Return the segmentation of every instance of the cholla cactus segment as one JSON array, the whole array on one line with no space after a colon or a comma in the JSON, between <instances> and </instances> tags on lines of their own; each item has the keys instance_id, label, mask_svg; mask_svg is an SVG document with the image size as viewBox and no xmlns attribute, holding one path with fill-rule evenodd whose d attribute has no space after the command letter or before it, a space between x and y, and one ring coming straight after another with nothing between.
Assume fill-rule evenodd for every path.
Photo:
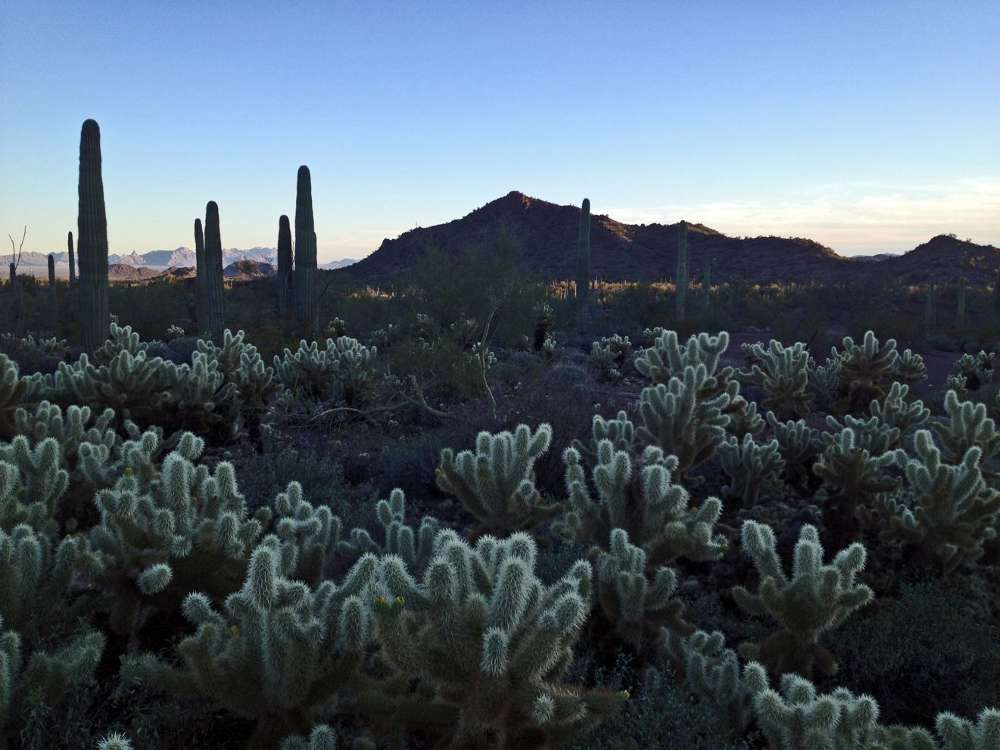
<instances>
[{"instance_id":1,"label":"cholla cactus segment","mask_svg":"<svg viewBox=\"0 0 1000 750\"><path fill-rule=\"evenodd\" d=\"M946 393L944 405L950 421L943 423L934 422L930 426L941 448L941 452L945 461L952 464L958 464L964 460L969 448L976 447L981 451L981 461L984 465L1000 454L1000 435L993 419L989 418L986 404L960 401L956 392L951 390ZM991 472L985 471L988 477L994 476Z\"/></svg>"},{"instance_id":2,"label":"cholla cactus segment","mask_svg":"<svg viewBox=\"0 0 1000 750\"><path fill-rule=\"evenodd\" d=\"M909 400L909 386L899 382L894 382L889 391L882 399L873 401L870 406L870 411L873 417L883 424L898 430L900 434L904 435L913 429L924 425L930 417L930 411L920 399Z\"/></svg>"},{"instance_id":3,"label":"cholla cactus segment","mask_svg":"<svg viewBox=\"0 0 1000 750\"><path fill-rule=\"evenodd\" d=\"M660 331L653 346L637 353L634 362L636 369L656 384L666 384L673 377L680 377L688 367L704 366L709 374L715 375L718 369L721 356L728 347L729 339L728 332L722 331L716 337L704 332L690 337L686 345L680 345L676 331L655 329Z\"/></svg>"},{"instance_id":4,"label":"cholla cactus segment","mask_svg":"<svg viewBox=\"0 0 1000 750\"><path fill-rule=\"evenodd\" d=\"M848 499L852 508L871 500L880 494L897 489L899 481L886 474L886 470L898 463L899 453L883 449L872 452L863 447L863 433L848 425L835 435L829 437L824 433L825 448L818 461L813 468L814 473L822 479L831 495ZM869 433L869 437L884 444L888 438L878 437L876 433Z\"/></svg>"},{"instance_id":5,"label":"cholla cactus segment","mask_svg":"<svg viewBox=\"0 0 1000 750\"><path fill-rule=\"evenodd\" d=\"M50 437L58 442L62 459L66 463L75 462L81 444L105 445L110 450L118 444L119 439L113 427L115 416L113 409L106 409L99 415L88 406L69 405L65 410L47 401L41 401L32 412L22 408L18 409L15 416L15 421L17 433L25 436L37 444Z\"/></svg>"},{"instance_id":6,"label":"cholla cactus segment","mask_svg":"<svg viewBox=\"0 0 1000 750\"><path fill-rule=\"evenodd\" d=\"M596 413L592 418L592 436L588 444L576 439L572 442L574 449L580 453L589 465L593 466L597 459L598 447L602 441L606 440L610 441L614 450L631 453L636 444L634 424L629 418L626 412L623 410L618 412L616 419L605 419Z\"/></svg>"},{"instance_id":7,"label":"cholla cactus segment","mask_svg":"<svg viewBox=\"0 0 1000 750\"><path fill-rule=\"evenodd\" d=\"M639 650L662 626L686 636L695 631L694 627L683 619L684 603L672 598L677 589L677 574L673 569L663 566L648 566L645 551L629 542L628 534L622 529L613 529L610 539L609 551L600 551L594 555L597 575L596 589L597 599L603 616L612 624L614 635Z\"/></svg>"},{"instance_id":8,"label":"cholla cactus segment","mask_svg":"<svg viewBox=\"0 0 1000 750\"><path fill-rule=\"evenodd\" d=\"M766 348L760 343L749 345L748 355L754 362L749 371L740 372L741 377L762 387L766 394L762 407L774 410L780 418L793 418L807 415L811 408L810 398L807 392L809 354L804 343L796 342L792 347L785 347L773 338Z\"/></svg>"},{"instance_id":9,"label":"cholla cactus segment","mask_svg":"<svg viewBox=\"0 0 1000 750\"><path fill-rule=\"evenodd\" d=\"M689 635L682 635L663 627L657 661L680 676L688 690L714 706L717 715L724 724L724 733L729 737L735 739L744 735L753 718L752 707L753 694L749 684L743 678L737 653L726 647L724 635L718 631L710 633L700 630Z\"/></svg>"},{"instance_id":10,"label":"cholla cactus segment","mask_svg":"<svg viewBox=\"0 0 1000 750\"><path fill-rule=\"evenodd\" d=\"M505 431L497 434L482 431L477 438L475 451L463 451L456 455L452 449L443 449L436 473L437 485L442 491L459 499L466 510L478 520L480 532L500 533L533 528L556 516L561 510L559 503L545 503L534 484L533 464L550 446L552 431L550 425L542 423L533 433L529 425L519 425L513 434Z\"/></svg>"},{"instance_id":11,"label":"cholla cactus segment","mask_svg":"<svg viewBox=\"0 0 1000 750\"><path fill-rule=\"evenodd\" d=\"M113 731L105 736L98 742L97 750L133 750L133 746L130 739L126 734L117 731Z\"/></svg>"},{"instance_id":12,"label":"cholla cactus segment","mask_svg":"<svg viewBox=\"0 0 1000 750\"><path fill-rule=\"evenodd\" d=\"M714 380L704 365L684 367L683 378L673 377L668 382L644 389L640 395L639 410L642 424L637 431L637 436L643 443L658 447L666 454L677 456L678 471L683 475L713 457L725 437L725 431L730 419L724 412L732 401L734 390L738 390L738 383L732 383L733 388L707 400L699 395Z\"/></svg>"},{"instance_id":13,"label":"cholla cactus segment","mask_svg":"<svg viewBox=\"0 0 1000 750\"><path fill-rule=\"evenodd\" d=\"M71 688L92 679L105 645L104 636L94 630L76 637L54 652L37 651L26 655L20 633L3 629L6 623L0 617L0 742L17 737L24 699L31 696L50 707L59 703Z\"/></svg>"},{"instance_id":14,"label":"cholla cactus segment","mask_svg":"<svg viewBox=\"0 0 1000 750\"><path fill-rule=\"evenodd\" d=\"M667 565L682 557L694 561L712 561L720 559L728 549L725 538L714 534L714 526L721 514L723 504L716 498L709 498L696 508L689 508L689 495L684 488L671 482L671 474L678 464L673 456L666 457L656 448L647 448L638 467L625 451L616 451L610 440L599 443L596 464L592 471L593 484L597 491L596 498L591 494L579 452L572 448L566 450L563 457L566 468L566 483L570 500L567 512L554 526L555 531L572 540L604 546L617 528L623 530L631 541L643 549L649 566Z\"/></svg>"},{"instance_id":15,"label":"cholla cactus segment","mask_svg":"<svg viewBox=\"0 0 1000 750\"><path fill-rule=\"evenodd\" d=\"M922 356L906 348L898 357L891 372L891 379L907 385L912 385L927 378L927 369Z\"/></svg>"},{"instance_id":16,"label":"cholla cactus segment","mask_svg":"<svg viewBox=\"0 0 1000 750\"><path fill-rule=\"evenodd\" d=\"M430 516L424 516L417 530L405 524L406 499L402 489L396 488L391 491L389 500L381 499L376 506L376 515L384 530L384 543L380 545L374 541L366 530L358 528L351 530L350 542L344 541L338 545L338 552L354 558L367 553L381 555L397 555L403 562L407 568L422 574L432 558L434 551L434 543L440 528L440 521Z\"/></svg>"},{"instance_id":17,"label":"cholla cactus segment","mask_svg":"<svg viewBox=\"0 0 1000 750\"><path fill-rule=\"evenodd\" d=\"M720 445L719 452L722 469L731 480L727 495L737 500L745 507L751 507L759 502L762 493L770 489L783 487L782 476L785 466L778 441L774 439L765 444L755 443L751 435L746 435L740 443L733 437L729 438Z\"/></svg>"},{"instance_id":18,"label":"cholla cactus segment","mask_svg":"<svg viewBox=\"0 0 1000 750\"><path fill-rule=\"evenodd\" d=\"M752 560L761 578L756 594L741 586L735 587L732 591L736 604L753 615L770 615L783 627L761 644L745 644L744 655L759 660L775 673L795 672L810 678L815 667L828 676L836 673L837 665L831 652L819 644L819 636L843 623L851 613L869 603L873 597L872 589L855 581L864 566L867 552L861 544L855 543L838 553L831 564L823 564L823 552L816 527L803 524L795 550L791 578L784 573L776 551L774 534L769 526L746 520L741 535L743 550Z\"/></svg>"},{"instance_id":19,"label":"cholla cactus segment","mask_svg":"<svg viewBox=\"0 0 1000 750\"><path fill-rule=\"evenodd\" d=\"M828 412L833 409L838 399L841 381L841 356L835 355L829 358L821 365L814 360L810 358L807 370L808 386L815 405L819 410Z\"/></svg>"},{"instance_id":20,"label":"cholla cactus segment","mask_svg":"<svg viewBox=\"0 0 1000 750\"><path fill-rule=\"evenodd\" d=\"M337 739L335 731L328 725L324 724L314 726L308 737L293 736L287 738L282 742L281 750L337 750Z\"/></svg>"},{"instance_id":21,"label":"cholla cactus segment","mask_svg":"<svg viewBox=\"0 0 1000 750\"><path fill-rule=\"evenodd\" d=\"M71 365L60 363L58 371L55 375L55 387L65 400L77 403L84 403L96 408L113 408L118 419L128 419L135 415L150 415L155 413L165 398L170 381L170 366L159 357L149 358L144 351L134 355L124 348L107 364L96 367L90 363L86 355L82 355L79 361Z\"/></svg>"},{"instance_id":22,"label":"cholla cactus segment","mask_svg":"<svg viewBox=\"0 0 1000 750\"><path fill-rule=\"evenodd\" d=\"M751 693L753 711L758 724L774 750L857 750L861 748L876 750L880 746L872 744L877 736L879 709L877 702L869 695L856 696L846 689L840 688L827 695L818 695L813 684L799 675L787 674L781 678L781 693L770 688L764 668L759 664L751 662L744 669L744 681Z\"/></svg>"},{"instance_id":23,"label":"cholla cactus segment","mask_svg":"<svg viewBox=\"0 0 1000 750\"><path fill-rule=\"evenodd\" d=\"M809 427L804 420L780 422L773 412L768 412L766 418L774 438L778 442L781 455L789 474L794 474L797 480L801 480L811 468L817 457L821 448L820 435L819 431Z\"/></svg>"},{"instance_id":24,"label":"cholla cactus segment","mask_svg":"<svg viewBox=\"0 0 1000 750\"><path fill-rule=\"evenodd\" d=\"M442 746L459 747L479 746L489 735L500 740L491 746L506 750L532 745L549 746L580 737L614 712L626 698L625 694L567 684L561 681L572 660L572 650L590 609L591 565L579 560L564 577L549 587L534 574L535 542L522 532L502 540L483 535L474 548L447 529L439 534L436 553L419 584L412 584L409 596L377 597L375 609L376 631L386 659L399 678L414 682L418 693L433 691L435 707L430 710L425 699L416 704L406 693L396 699L395 720L433 732Z\"/></svg>"},{"instance_id":25,"label":"cholla cactus segment","mask_svg":"<svg viewBox=\"0 0 1000 750\"><path fill-rule=\"evenodd\" d=\"M916 458L910 459L905 466L906 478L912 494L912 504L903 505L891 499L884 500L883 508L890 517L890 526L885 533L885 537L902 540L906 545L916 548L917 556L925 562L937 560L946 575L964 563L975 561L982 556L984 542L995 539L1000 521L1000 493L986 484L980 465L982 452L977 446L969 447L959 465L945 464L928 430L917 431L915 442Z\"/></svg>"},{"instance_id":26,"label":"cholla cactus segment","mask_svg":"<svg viewBox=\"0 0 1000 750\"><path fill-rule=\"evenodd\" d=\"M242 410L260 413L281 386L273 368L265 365L257 347L246 341L246 333L242 330L235 333L226 328L223 337L223 342L220 346L204 339L198 341L198 349L208 357L218 361L220 370L224 375L227 383L233 384L237 389Z\"/></svg>"},{"instance_id":27,"label":"cholla cactus segment","mask_svg":"<svg viewBox=\"0 0 1000 750\"><path fill-rule=\"evenodd\" d=\"M757 403L749 401L740 396L735 396L726 411L730 420L725 428L728 435L739 440L758 434L764 427L765 421L758 413Z\"/></svg>"},{"instance_id":28,"label":"cholla cactus segment","mask_svg":"<svg viewBox=\"0 0 1000 750\"><path fill-rule=\"evenodd\" d=\"M377 353L377 349L364 346L358 340L348 337L327 340L324 349L320 350L317 342L308 343L303 339L295 353L286 348L283 357L274 357L274 369L278 379L285 387L292 389L300 388L313 397L326 399L337 398L350 402L359 395L371 380L374 357Z\"/></svg>"},{"instance_id":29,"label":"cholla cactus segment","mask_svg":"<svg viewBox=\"0 0 1000 750\"><path fill-rule=\"evenodd\" d=\"M314 589L286 577L278 539L269 536L251 554L242 589L226 597L224 609L217 611L204 593L190 593L184 600L182 612L198 631L176 646L182 662L176 667L149 654L127 660L122 674L174 694L204 696L242 717L259 721L250 746L272 747L286 737L293 718L308 719L318 708L331 706L343 688L362 687L358 670L373 635L370 592L378 564L373 555L358 560L339 586L329 579Z\"/></svg>"},{"instance_id":30,"label":"cholla cactus segment","mask_svg":"<svg viewBox=\"0 0 1000 750\"><path fill-rule=\"evenodd\" d=\"M889 425L878 416L873 416L867 420L845 415L843 422L831 415L827 417L826 422L831 431L821 433L821 440L825 447L829 447L837 441L837 437L846 429L852 430L855 448L866 450L873 456L880 456L897 448L900 444L901 432L899 428Z\"/></svg>"},{"instance_id":31,"label":"cholla cactus segment","mask_svg":"<svg viewBox=\"0 0 1000 750\"><path fill-rule=\"evenodd\" d=\"M183 327L172 324L166 328L165 336L167 341L173 341L185 337L186 333Z\"/></svg>"},{"instance_id":32,"label":"cholla cactus segment","mask_svg":"<svg viewBox=\"0 0 1000 750\"><path fill-rule=\"evenodd\" d=\"M101 514L101 523L89 532L93 548L104 556L105 563L96 582L112 596L111 627L134 637L148 613L158 606L175 606L187 593L200 587L219 598L238 588L248 556L271 516L264 508L249 518L244 497L239 492L232 464L221 462L211 471L203 465L196 466L177 449L168 455L150 478L129 470L111 488L99 491L95 499Z\"/></svg>"}]
</instances>

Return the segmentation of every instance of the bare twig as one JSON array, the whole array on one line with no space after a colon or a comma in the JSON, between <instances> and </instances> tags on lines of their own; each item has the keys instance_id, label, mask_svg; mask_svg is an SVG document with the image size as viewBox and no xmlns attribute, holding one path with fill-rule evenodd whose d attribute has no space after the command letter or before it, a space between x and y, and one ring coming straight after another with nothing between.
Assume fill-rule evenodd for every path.
<instances>
[{"instance_id":1,"label":"bare twig","mask_svg":"<svg viewBox=\"0 0 1000 750\"><path fill-rule=\"evenodd\" d=\"M447 418L451 415L446 412L435 409L428 404L415 376L410 376L410 380L414 390L414 397L404 399L401 403L365 410L349 407L337 407L325 410L314 416L308 421L312 422L325 416L340 413L353 413L368 419L377 414L390 412L406 406L416 406L439 418Z\"/></svg>"}]
</instances>

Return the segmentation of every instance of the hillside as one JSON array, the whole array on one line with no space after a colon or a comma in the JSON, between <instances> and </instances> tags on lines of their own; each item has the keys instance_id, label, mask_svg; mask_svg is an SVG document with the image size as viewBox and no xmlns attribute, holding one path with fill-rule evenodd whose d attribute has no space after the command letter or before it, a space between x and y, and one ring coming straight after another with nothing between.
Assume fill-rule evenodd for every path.
<instances>
[{"instance_id":1,"label":"hillside","mask_svg":"<svg viewBox=\"0 0 1000 750\"><path fill-rule=\"evenodd\" d=\"M488 243L505 232L516 241L525 264L531 270L547 279L571 279L575 271L575 250L579 221L579 207L554 204L514 191L456 220L436 226L411 230L394 239L386 239L374 253L341 272L368 283L383 282L411 266L426 248L436 246L449 253ZM760 283L798 281L828 282L871 274L872 262L838 255L835 251L809 239L773 237L735 238L698 223L687 222L690 278L697 278L710 264L714 281L744 279ZM592 217L591 238L593 275L595 279L649 281L673 278L676 267L676 236L678 224L626 224L597 213ZM910 280L943 279L962 271L974 284L989 281L1000 267L1000 249L940 236L901 256L880 255L878 269Z\"/></svg>"}]
</instances>

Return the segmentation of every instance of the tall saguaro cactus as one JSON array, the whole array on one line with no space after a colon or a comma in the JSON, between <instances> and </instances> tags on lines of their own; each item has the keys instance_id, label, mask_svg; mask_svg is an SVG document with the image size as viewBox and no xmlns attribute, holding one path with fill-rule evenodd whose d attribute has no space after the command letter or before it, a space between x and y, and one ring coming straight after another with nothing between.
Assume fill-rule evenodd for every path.
<instances>
[{"instance_id":1,"label":"tall saguaro cactus","mask_svg":"<svg viewBox=\"0 0 1000 750\"><path fill-rule=\"evenodd\" d=\"M291 297L292 265L292 239L289 219L285 214L279 217L279 225L277 251L277 274L276 279L278 312L282 315L287 314Z\"/></svg>"},{"instance_id":2,"label":"tall saguaro cactus","mask_svg":"<svg viewBox=\"0 0 1000 750\"><path fill-rule=\"evenodd\" d=\"M317 260L310 172L307 166L303 165L298 169L295 220L294 277L294 296L297 315L300 325L308 326L314 323L316 312L316 276Z\"/></svg>"},{"instance_id":3,"label":"tall saguaro cactus","mask_svg":"<svg viewBox=\"0 0 1000 750\"><path fill-rule=\"evenodd\" d=\"M577 319L578 328L585 328L589 320L589 296L591 275L590 212L590 199L584 199L581 207L581 211L577 245L577 264L576 287Z\"/></svg>"},{"instance_id":4,"label":"tall saguaro cactus","mask_svg":"<svg viewBox=\"0 0 1000 750\"><path fill-rule=\"evenodd\" d=\"M206 216L204 228L205 281L204 294L207 324L205 329L217 343L222 341L224 325L223 306L223 272L222 249L218 204L211 200L206 207Z\"/></svg>"},{"instance_id":5,"label":"tall saguaro cactus","mask_svg":"<svg viewBox=\"0 0 1000 750\"><path fill-rule=\"evenodd\" d=\"M198 335L208 330L206 273L207 272L204 236L201 218L195 218L194 223L194 232L196 263L195 294L195 310Z\"/></svg>"},{"instance_id":6,"label":"tall saguaro cactus","mask_svg":"<svg viewBox=\"0 0 1000 750\"><path fill-rule=\"evenodd\" d=\"M57 333L58 331L59 314L57 292L54 255L50 253L47 260L48 264L48 286L49 308L49 318L52 330Z\"/></svg>"},{"instance_id":7,"label":"tall saguaro cactus","mask_svg":"<svg viewBox=\"0 0 1000 750\"><path fill-rule=\"evenodd\" d=\"M68 231L68 252L69 274L69 283L70 287L75 286L76 282L76 266L72 231Z\"/></svg>"},{"instance_id":8,"label":"tall saguaro cactus","mask_svg":"<svg viewBox=\"0 0 1000 750\"><path fill-rule=\"evenodd\" d=\"M686 308L686 301L689 281L688 271L687 229L685 221L681 221L678 226L678 249L676 283L676 317L679 322L685 320Z\"/></svg>"},{"instance_id":9,"label":"tall saguaro cactus","mask_svg":"<svg viewBox=\"0 0 1000 750\"><path fill-rule=\"evenodd\" d=\"M108 297L108 249L107 224L101 166L100 130L97 121L89 119L83 123L80 142L78 196L78 234L81 343L86 352L93 352L107 340L109 333L110 316Z\"/></svg>"}]
</instances>

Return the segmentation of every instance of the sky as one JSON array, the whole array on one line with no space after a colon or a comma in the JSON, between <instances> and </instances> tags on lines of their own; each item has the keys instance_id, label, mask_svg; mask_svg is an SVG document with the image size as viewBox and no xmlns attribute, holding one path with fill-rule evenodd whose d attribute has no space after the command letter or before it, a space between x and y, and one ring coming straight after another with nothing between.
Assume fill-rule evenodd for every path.
<instances>
[{"instance_id":1,"label":"sky","mask_svg":"<svg viewBox=\"0 0 1000 750\"><path fill-rule=\"evenodd\" d=\"M60 251L76 223L79 132L86 117L100 122L110 249L112 253L192 246L192 225L210 199L219 203L224 247L274 246L279 214L294 215L296 168L311 167L319 261L365 256L387 237L460 217L512 190L565 205L590 197L593 212L633 223L695 221L735 236L765 234L810 237L844 254L908 250L941 232L1000 246L1000 8L995 0L980 2L639 2L489 2L196 2L0 0L0 233L19 236L27 223L25 250Z\"/></svg>"}]
</instances>

